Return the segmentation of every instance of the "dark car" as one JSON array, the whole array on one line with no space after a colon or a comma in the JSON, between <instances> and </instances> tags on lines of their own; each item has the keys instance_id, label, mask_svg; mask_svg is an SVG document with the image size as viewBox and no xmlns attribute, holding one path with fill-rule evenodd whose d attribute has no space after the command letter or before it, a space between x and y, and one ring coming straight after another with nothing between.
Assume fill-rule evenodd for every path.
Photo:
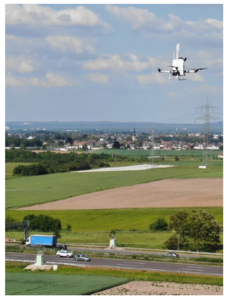
<instances>
[{"instance_id":1,"label":"dark car","mask_svg":"<svg viewBox=\"0 0 227 300\"><path fill-rule=\"evenodd\" d=\"M67 250L67 245L63 244L58 244L60 245L56 245L56 248L62 250Z\"/></svg>"},{"instance_id":2,"label":"dark car","mask_svg":"<svg viewBox=\"0 0 227 300\"><path fill-rule=\"evenodd\" d=\"M163 256L168 257L178 258L179 256L179 255L173 252L169 252L167 253Z\"/></svg>"},{"instance_id":3,"label":"dark car","mask_svg":"<svg viewBox=\"0 0 227 300\"><path fill-rule=\"evenodd\" d=\"M90 258L83 254L78 254L75 256L75 260L77 261L81 261L79 260L84 261L90 261Z\"/></svg>"}]
</instances>

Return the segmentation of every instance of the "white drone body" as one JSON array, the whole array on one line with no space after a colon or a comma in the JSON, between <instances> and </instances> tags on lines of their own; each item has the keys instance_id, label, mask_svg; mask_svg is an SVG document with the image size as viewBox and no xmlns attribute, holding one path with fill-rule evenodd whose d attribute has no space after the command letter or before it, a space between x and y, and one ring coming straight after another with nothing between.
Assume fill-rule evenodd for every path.
<instances>
[{"instance_id":1,"label":"white drone body","mask_svg":"<svg viewBox=\"0 0 227 300\"><path fill-rule=\"evenodd\" d=\"M200 68L188 70L189 71L185 70L185 64L184 64L187 59L188 58L179 57L180 45L181 44L177 44L176 47L176 52L174 52L174 54L171 67L173 69L169 70L163 70L159 68L158 69L159 72L162 73L170 73L169 79L173 79L175 78L179 80L187 80L186 73L196 73L200 70L208 69L206 68Z\"/></svg>"}]
</instances>

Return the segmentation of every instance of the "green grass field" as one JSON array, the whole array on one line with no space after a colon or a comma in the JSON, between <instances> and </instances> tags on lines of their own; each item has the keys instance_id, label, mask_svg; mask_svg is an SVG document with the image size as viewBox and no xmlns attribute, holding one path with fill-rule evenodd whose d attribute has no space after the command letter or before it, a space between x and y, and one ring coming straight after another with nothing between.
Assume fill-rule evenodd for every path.
<instances>
[{"instance_id":1,"label":"green grass field","mask_svg":"<svg viewBox=\"0 0 227 300\"><path fill-rule=\"evenodd\" d=\"M151 208L129 209L111 209L89 210L67 210L59 211L61 210L51 211L27 211L11 210L6 212L6 216L11 216L17 220L22 221L25 215L32 214L43 214L51 216L60 220L62 224L62 229L65 229L69 223L72 227L72 231L79 232L95 232L116 230L131 231L135 230L140 231L149 230L149 225L154 222L159 218L165 218L168 223L170 216L179 211L185 210L190 211L193 209L197 210L201 209L213 214L220 225L223 224L223 207L196 208Z\"/></svg>"},{"instance_id":2,"label":"green grass field","mask_svg":"<svg viewBox=\"0 0 227 300\"><path fill-rule=\"evenodd\" d=\"M132 171L100 173L79 173L77 172L52 174L48 175L27 177L10 180L6 180L6 209L14 208L49 202L89 193L118 187L127 186L170 178L198 178L223 177L223 170L222 165L213 165L206 169L200 169L197 167L189 165L191 166L180 166L163 169L153 169L142 171Z\"/></svg>"},{"instance_id":3,"label":"green grass field","mask_svg":"<svg viewBox=\"0 0 227 300\"><path fill-rule=\"evenodd\" d=\"M128 280L124 278L113 277L103 276L81 275L72 275L40 273L34 273L28 272L24 273L6 272L5 278L6 282L5 289L5 294L8 295L89 295L99 291L103 290L128 282Z\"/></svg>"},{"instance_id":4,"label":"green grass field","mask_svg":"<svg viewBox=\"0 0 227 300\"><path fill-rule=\"evenodd\" d=\"M62 224L61 238L59 239L59 243L70 243L102 245L109 245L109 233L112 229L117 231L116 236L118 245L130 247L147 248L152 248L154 249L163 248L163 243L173 234L170 232L149 232L149 225L159 218L165 218L168 222L171 215L178 211L183 210L180 208L151 208L149 209L120 209L110 210L79 210L57 211L21 211L11 210L6 212L6 216L10 216L19 221L22 221L25 215L32 214L43 214L51 216L60 220ZM217 208L202 208L204 210L214 215L221 226L223 223L223 208L219 207ZM6 232L6 237L7 237L22 241L24 236L22 232L12 231L14 232ZM64 231L69 223L72 227L72 231ZM188 211L193 210L193 208L183 208ZM194 209L198 210L201 208L195 208ZM31 231L29 234L33 234Z\"/></svg>"},{"instance_id":5,"label":"green grass field","mask_svg":"<svg viewBox=\"0 0 227 300\"><path fill-rule=\"evenodd\" d=\"M94 152L98 154L104 153L107 154L112 154L126 156L150 156L151 154L151 150L135 149L137 150L117 149L101 149ZM154 150L152 155L165 156L183 156L194 157L198 157L202 158L203 152L203 150L186 150L182 151L172 150L171 151L167 150ZM217 157L217 156L222 150L218 151L211 151L209 152L212 157Z\"/></svg>"}]
</instances>

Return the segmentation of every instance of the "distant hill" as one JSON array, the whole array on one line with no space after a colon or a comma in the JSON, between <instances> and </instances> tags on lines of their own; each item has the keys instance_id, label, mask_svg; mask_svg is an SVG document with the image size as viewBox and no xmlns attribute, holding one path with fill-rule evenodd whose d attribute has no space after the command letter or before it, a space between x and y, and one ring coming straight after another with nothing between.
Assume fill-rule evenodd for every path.
<instances>
[{"instance_id":1,"label":"distant hill","mask_svg":"<svg viewBox=\"0 0 227 300\"><path fill-rule=\"evenodd\" d=\"M178 133L197 132L204 132L204 124L171 124L151 122L111 122L105 121L107 122L6 122L6 130L13 131L23 131L27 130L29 131L34 130L65 131L84 131L88 132L103 131L108 132L127 131L131 131L135 128L136 132L151 132L152 127L156 133L173 133L180 132ZM223 122L210 123L210 130L212 133L223 134Z\"/></svg>"}]
</instances>

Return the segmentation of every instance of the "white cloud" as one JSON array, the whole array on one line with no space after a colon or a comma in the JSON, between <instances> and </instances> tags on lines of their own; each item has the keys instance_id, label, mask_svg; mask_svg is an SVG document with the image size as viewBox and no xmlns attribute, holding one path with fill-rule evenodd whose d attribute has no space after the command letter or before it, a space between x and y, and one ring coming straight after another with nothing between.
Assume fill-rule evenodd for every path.
<instances>
[{"instance_id":1,"label":"white cloud","mask_svg":"<svg viewBox=\"0 0 227 300\"><path fill-rule=\"evenodd\" d=\"M83 41L77 38L70 36L49 36L45 38L47 39L46 40L51 47L55 49L58 49L63 52L68 52L66 51L72 52L81 53L85 51L85 50L90 52L93 53L94 51L93 47L92 47L88 45Z\"/></svg>"},{"instance_id":2,"label":"white cloud","mask_svg":"<svg viewBox=\"0 0 227 300\"><path fill-rule=\"evenodd\" d=\"M5 85L9 87L20 87L24 86L24 84L23 80L15 78L11 73L8 73L5 79Z\"/></svg>"},{"instance_id":3,"label":"white cloud","mask_svg":"<svg viewBox=\"0 0 227 300\"><path fill-rule=\"evenodd\" d=\"M46 76L46 80L41 80L37 78L31 78L29 81L30 84L34 86L55 87L61 87L68 86L72 86L72 83L71 83L65 79L65 78L60 75L51 73L47 73Z\"/></svg>"},{"instance_id":4,"label":"white cloud","mask_svg":"<svg viewBox=\"0 0 227 300\"><path fill-rule=\"evenodd\" d=\"M143 9L131 6L125 7L118 6L112 5L106 5L106 10L112 14L117 18L130 23L133 30L144 30L147 37L151 37L162 38L159 34L172 34L176 35L175 39L180 38L182 39L187 36L187 39L193 39L198 38L200 41L205 39L208 41L222 41L222 34L223 22L219 20L213 19L202 20L196 21L184 21L178 15L169 14L167 19L157 17L155 14L147 9ZM165 36L165 38L171 38L173 41L173 36Z\"/></svg>"},{"instance_id":5,"label":"white cloud","mask_svg":"<svg viewBox=\"0 0 227 300\"><path fill-rule=\"evenodd\" d=\"M138 75L137 77L137 81L138 79L139 83L144 84L154 84L152 83L164 84L168 83L168 79L164 76L162 74L156 73L152 73L154 74L142 75Z\"/></svg>"},{"instance_id":6,"label":"white cloud","mask_svg":"<svg viewBox=\"0 0 227 300\"><path fill-rule=\"evenodd\" d=\"M69 87L78 85L78 82L69 81L62 76L57 74L50 73L46 73L45 79L35 78L15 78L10 72L6 77L6 86L17 87L25 87L29 86L40 87L63 87L67 86Z\"/></svg>"},{"instance_id":7,"label":"white cloud","mask_svg":"<svg viewBox=\"0 0 227 300\"><path fill-rule=\"evenodd\" d=\"M205 81L201 74L195 73L189 73L188 75L187 73L187 78L191 81L199 82L203 82Z\"/></svg>"},{"instance_id":8,"label":"white cloud","mask_svg":"<svg viewBox=\"0 0 227 300\"><path fill-rule=\"evenodd\" d=\"M182 23L181 19L177 16L170 14L169 17L169 21L159 18L153 13L147 9L143 9L130 6L128 7L121 7L110 5L106 5L106 10L111 13L116 17L132 24L132 29L137 29L149 26L150 27L159 31L170 31L172 30Z\"/></svg>"},{"instance_id":9,"label":"white cloud","mask_svg":"<svg viewBox=\"0 0 227 300\"><path fill-rule=\"evenodd\" d=\"M221 21L214 19L208 19L206 20L205 20L208 24L214 27L219 29L223 29L223 21Z\"/></svg>"},{"instance_id":10,"label":"white cloud","mask_svg":"<svg viewBox=\"0 0 227 300\"><path fill-rule=\"evenodd\" d=\"M6 70L14 71L22 73L28 73L34 71L34 62L31 60L24 57L18 56L20 57L10 57L6 58Z\"/></svg>"},{"instance_id":11,"label":"white cloud","mask_svg":"<svg viewBox=\"0 0 227 300\"><path fill-rule=\"evenodd\" d=\"M34 4L14 5L16 4L6 4L5 8L6 24L12 25L23 24L28 24L37 26L41 24L44 25L59 25L63 26L76 25L93 27L95 26L99 26L109 30L110 26L101 20L98 15L83 6L78 6L75 8L60 10L56 11L51 8L47 6L42 6Z\"/></svg>"},{"instance_id":12,"label":"white cloud","mask_svg":"<svg viewBox=\"0 0 227 300\"><path fill-rule=\"evenodd\" d=\"M116 55L105 54L100 56L98 59L88 61L82 64L85 69L94 70L101 70L112 69L120 71L142 71L154 66L157 62L157 60L151 57L149 57L147 61L140 61L138 57L134 54L132 54L126 55L131 59L129 60L123 60L120 55L114 54Z\"/></svg>"},{"instance_id":13,"label":"white cloud","mask_svg":"<svg viewBox=\"0 0 227 300\"><path fill-rule=\"evenodd\" d=\"M187 51L187 53L185 53L185 56L188 57L188 61L186 62L187 66L186 70L187 69L194 68L202 68L204 67L209 69L207 70L201 71L202 73L205 72L218 72L218 73L222 72L223 68L223 59L221 55L220 57L220 53L218 54L217 54L214 52L208 52L204 51L194 52Z\"/></svg>"},{"instance_id":14,"label":"white cloud","mask_svg":"<svg viewBox=\"0 0 227 300\"><path fill-rule=\"evenodd\" d=\"M105 84L109 82L109 80L108 76L104 75L105 74L95 73L91 73L93 74L89 74L89 78L94 82L98 83Z\"/></svg>"}]
</instances>

